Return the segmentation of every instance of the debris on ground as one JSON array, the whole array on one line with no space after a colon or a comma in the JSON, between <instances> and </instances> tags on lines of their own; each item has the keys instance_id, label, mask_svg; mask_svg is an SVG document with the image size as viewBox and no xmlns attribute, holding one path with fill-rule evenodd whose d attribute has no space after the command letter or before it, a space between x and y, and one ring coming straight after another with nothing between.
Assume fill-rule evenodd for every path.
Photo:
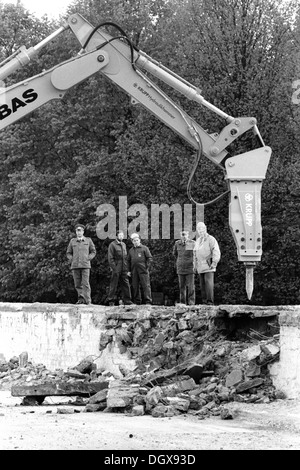
<instances>
[{"instance_id":1,"label":"debris on ground","mask_svg":"<svg viewBox=\"0 0 300 470\"><path fill-rule=\"evenodd\" d=\"M275 319L268 330L248 328L241 331L224 328L224 321L194 307L179 305L172 310L162 311L140 312L139 316L130 311L125 315L116 311L107 316L106 331L102 333L99 342L99 348L101 352L112 342L118 345L119 351L136 362L135 370L127 370L125 363L120 368L121 378L107 371L98 368L92 357L84 358L78 365L66 370L49 371L41 364L33 365L24 352L6 362L0 362L0 388L10 388L13 396L24 396L23 404L42 404L45 396L52 395L77 396L79 404L84 407L84 412L121 412L136 416L147 414L156 417L169 417L181 414L190 414L202 419L212 416L218 416L222 419L233 419L233 415L226 406L229 402L260 403L269 403L279 398L284 398L283 394L274 388L269 372L269 364L279 360L280 351L279 338Z\"/></svg>"}]
</instances>

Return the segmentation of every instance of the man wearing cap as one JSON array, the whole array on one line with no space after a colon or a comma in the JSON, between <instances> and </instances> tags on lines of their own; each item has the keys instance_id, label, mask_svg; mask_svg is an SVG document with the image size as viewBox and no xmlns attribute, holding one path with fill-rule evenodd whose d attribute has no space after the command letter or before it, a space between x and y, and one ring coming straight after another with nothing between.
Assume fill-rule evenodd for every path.
<instances>
[{"instance_id":1,"label":"man wearing cap","mask_svg":"<svg viewBox=\"0 0 300 470\"><path fill-rule=\"evenodd\" d=\"M120 230L116 232L116 239L109 244L108 251L108 261L111 271L111 275L109 292L108 297L108 302L111 307L115 305L117 289L119 284L120 284L122 299L125 305L129 305L133 303L131 300L131 296L130 287L128 276L127 255L127 251L125 243L123 242L124 236L124 232Z\"/></svg>"},{"instance_id":2,"label":"man wearing cap","mask_svg":"<svg viewBox=\"0 0 300 470\"><path fill-rule=\"evenodd\" d=\"M85 237L84 234L85 227L81 224L75 224L76 238L72 238L69 243L67 250L67 257L71 263L71 267L75 288L78 294L78 299L77 304L91 304L91 291L89 279L90 278L91 260L96 256L96 250L93 242L90 237Z\"/></svg>"},{"instance_id":3,"label":"man wearing cap","mask_svg":"<svg viewBox=\"0 0 300 470\"><path fill-rule=\"evenodd\" d=\"M191 305L195 304L194 270L193 261L193 250L195 245L194 241L189 239L189 231L181 231L181 239L176 241L173 248L173 255L175 259L176 269L177 275L178 275L180 303Z\"/></svg>"},{"instance_id":4,"label":"man wearing cap","mask_svg":"<svg viewBox=\"0 0 300 470\"><path fill-rule=\"evenodd\" d=\"M199 276L201 296L203 304L214 304L214 273L216 272L216 268L221 256L220 249L217 240L212 235L208 234L206 226L202 221L197 224L197 231L199 236L196 241L194 249L194 267L195 271Z\"/></svg>"},{"instance_id":5,"label":"man wearing cap","mask_svg":"<svg viewBox=\"0 0 300 470\"><path fill-rule=\"evenodd\" d=\"M142 244L138 233L133 233L131 236L131 240L134 246L129 250L128 257L128 268L129 270L128 275L132 277L133 302L137 304L141 304L141 296L140 287L142 290L144 299L146 304L152 304L152 297L151 290L149 269L152 263L152 256L148 247Z\"/></svg>"}]
</instances>

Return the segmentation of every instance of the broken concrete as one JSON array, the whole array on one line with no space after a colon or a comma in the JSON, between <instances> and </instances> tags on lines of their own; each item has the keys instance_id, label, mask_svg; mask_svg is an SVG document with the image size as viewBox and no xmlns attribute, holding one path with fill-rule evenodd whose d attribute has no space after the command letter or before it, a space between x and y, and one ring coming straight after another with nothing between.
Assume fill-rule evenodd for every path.
<instances>
[{"instance_id":1,"label":"broken concrete","mask_svg":"<svg viewBox=\"0 0 300 470\"><path fill-rule=\"evenodd\" d=\"M27 396L38 396L42 397L51 396L84 396L88 397L108 387L108 382L104 381L90 382L80 382L80 381L69 383L71 382L67 382L62 381L58 382L46 382L38 384L30 385L26 384L20 385L12 385L11 390L11 395L16 397Z\"/></svg>"},{"instance_id":2,"label":"broken concrete","mask_svg":"<svg viewBox=\"0 0 300 470\"><path fill-rule=\"evenodd\" d=\"M121 318L126 323L136 321L134 336L131 346L132 352L139 349L140 339L152 326L153 321L159 318L159 325L163 330L171 315L176 321L173 328L178 328L184 337L188 346L188 341L192 342L194 336L186 324L193 322L194 329L197 329L197 316L193 315L192 320L186 318L187 312L186 306L180 305L173 307L156 306L116 307L108 307L100 305L80 305L36 303L14 303L0 302L0 320L1 324L0 333L0 355L7 361L14 356L19 356L20 352L27 351L32 362L44 364L49 370L66 369L79 362L84 357L92 356L98 367L102 367L117 373L119 365L131 370L135 367L134 360L130 361L130 357L126 357L123 350L126 345L126 330L119 330L118 335L115 329L116 324L122 325ZM266 329L273 329L268 323L274 322L281 312L288 312L289 307L266 307L242 305L224 305L209 307L202 305L198 305L193 309L201 315L206 315L208 322L212 320L229 333L234 335L237 330L246 334L251 328L264 334ZM164 339L164 348L173 348L173 344ZM101 344L101 356L99 359L99 341ZM159 332L156 346L159 347Z\"/></svg>"},{"instance_id":3,"label":"broken concrete","mask_svg":"<svg viewBox=\"0 0 300 470\"><path fill-rule=\"evenodd\" d=\"M241 330L238 326L227 331L223 322L226 311L224 305L220 310L216 307L192 306L181 306L173 308L167 307L148 307L110 308L102 320L98 346L98 356L111 353L112 359L116 359L116 349L121 360L113 363L113 367L109 370L98 366L93 360L93 356L82 358L76 366L72 365L67 371L57 369L54 373L39 365L35 367L29 360L26 368L20 366L18 357L12 358L3 373L2 381L7 382L11 379L12 394L22 394L28 397L64 394L90 396L85 404L85 412L106 411L117 411L134 415L150 414L154 416L173 416L184 413L193 414L200 419L210 416L227 416L223 406L232 401L267 403L276 399L277 392L270 379L268 365L279 359L279 341L278 334L273 335L267 322L263 322L258 331L251 328ZM273 311L264 316L259 308L257 318L271 318L273 326L277 319ZM228 308L228 315L239 317L243 307ZM255 319L256 309L247 307L244 314ZM100 389L102 395L96 396Z\"/></svg>"},{"instance_id":4,"label":"broken concrete","mask_svg":"<svg viewBox=\"0 0 300 470\"><path fill-rule=\"evenodd\" d=\"M27 396L39 396L64 394L90 396L86 403L85 411L118 411L135 415L148 414L155 416L173 416L182 413L194 414L201 419L211 415L225 417L224 404L234 401L249 403L267 403L286 396L281 386L276 388L270 374L280 360L281 350L278 317L282 315L293 320L292 328L298 328L293 315L297 308L270 307L266 308L253 306L219 306L213 307L180 305L175 307L156 307L142 306L105 308L105 314L101 320L96 354L81 358L77 365L72 364L67 370L57 369L53 372L41 364L35 365L26 359L26 354L20 355L0 363L0 386L11 387L12 393L20 393ZM92 389L94 382L104 384L100 391L104 392L99 398L94 398L99 390ZM105 357L111 360L100 361ZM256 320L257 330L253 327Z\"/></svg>"}]
</instances>

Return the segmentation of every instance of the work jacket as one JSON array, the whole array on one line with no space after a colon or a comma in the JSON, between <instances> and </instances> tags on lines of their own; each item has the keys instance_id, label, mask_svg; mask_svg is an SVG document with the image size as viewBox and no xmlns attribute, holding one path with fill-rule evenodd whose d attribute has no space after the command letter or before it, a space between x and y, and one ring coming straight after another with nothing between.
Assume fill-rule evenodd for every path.
<instances>
[{"instance_id":1,"label":"work jacket","mask_svg":"<svg viewBox=\"0 0 300 470\"><path fill-rule=\"evenodd\" d=\"M211 235L207 234L205 240L200 244L200 238L196 239L194 250L194 267L196 272L200 274L200 273L211 272L215 272L217 265L220 260L221 256L220 249L217 240Z\"/></svg>"},{"instance_id":2,"label":"work jacket","mask_svg":"<svg viewBox=\"0 0 300 470\"><path fill-rule=\"evenodd\" d=\"M139 273L147 273L152 263L152 256L148 247L144 245L140 244L140 246L136 247L135 246L130 249L128 255L128 269L131 273L131 271L136 271Z\"/></svg>"},{"instance_id":3,"label":"work jacket","mask_svg":"<svg viewBox=\"0 0 300 470\"><path fill-rule=\"evenodd\" d=\"M69 243L67 250L67 257L71 262L71 269L86 268L91 268L90 260L94 258L96 254L96 250L93 241L88 237L83 237L82 242L76 238L72 238Z\"/></svg>"},{"instance_id":4,"label":"work jacket","mask_svg":"<svg viewBox=\"0 0 300 470\"><path fill-rule=\"evenodd\" d=\"M194 274L193 257L193 250L196 243L192 240L188 240L184 243L181 239L175 242L173 249L173 255L175 259L176 265L176 270L177 274L181 275L186 274Z\"/></svg>"},{"instance_id":5,"label":"work jacket","mask_svg":"<svg viewBox=\"0 0 300 470\"><path fill-rule=\"evenodd\" d=\"M108 261L109 265L112 270L112 271L117 272L128 271L127 262L127 251L125 243L117 240L113 240L110 244L108 248Z\"/></svg>"}]
</instances>

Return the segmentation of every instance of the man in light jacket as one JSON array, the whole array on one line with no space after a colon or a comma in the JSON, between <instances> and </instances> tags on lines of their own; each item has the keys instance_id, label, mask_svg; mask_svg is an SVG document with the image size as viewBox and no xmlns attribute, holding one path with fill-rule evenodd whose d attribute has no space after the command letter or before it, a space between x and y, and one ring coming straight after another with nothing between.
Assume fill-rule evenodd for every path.
<instances>
[{"instance_id":1,"label":"man in light jacket","mask_svg":"<svg viewBox=\"0 0 300 470\"><path fill-rule=\"evenodd\" d=\"M196 241L194 249L194 266L195 272L199 275L201 295L203 304L214 304L214 275L218 263L221 257L220 249L217 241L213 236L208 234L206 226L202 221L197 224L197 231L199 236Z\"/></svg>"}]
</instances>

